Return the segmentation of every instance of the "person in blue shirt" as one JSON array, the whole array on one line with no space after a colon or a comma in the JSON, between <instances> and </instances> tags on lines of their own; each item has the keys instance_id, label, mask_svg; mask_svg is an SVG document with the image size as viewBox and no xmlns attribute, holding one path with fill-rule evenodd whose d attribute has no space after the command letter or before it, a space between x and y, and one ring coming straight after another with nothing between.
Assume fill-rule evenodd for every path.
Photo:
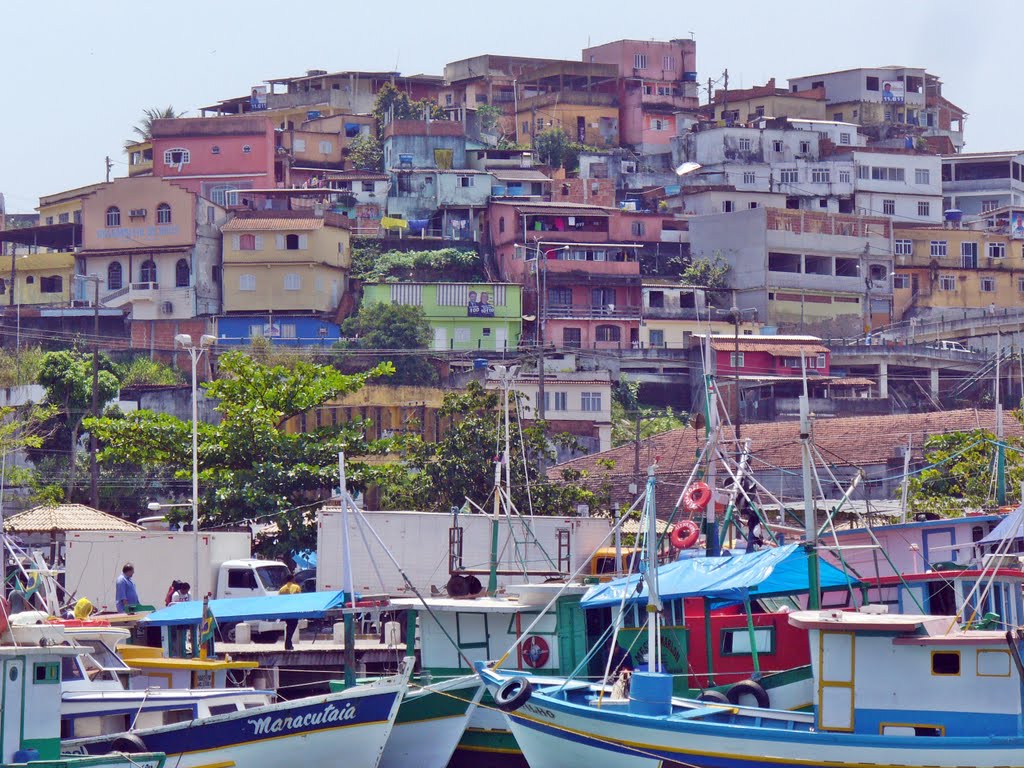
<instances>
[{"instance_id":1,"label":"person in blue shirt","mask_svg":"<svg viewBox=\"0 0 1024 768\"><path fill-rule=\"evenodd\" d=\"M126 613L129 606L138 604L139 600L137 591L132 579L134 572L134 568L131 563L127 563L123 566L121 576L119 576L116 582L116 608L118 612Z\"/></svg>"}]
</instances>

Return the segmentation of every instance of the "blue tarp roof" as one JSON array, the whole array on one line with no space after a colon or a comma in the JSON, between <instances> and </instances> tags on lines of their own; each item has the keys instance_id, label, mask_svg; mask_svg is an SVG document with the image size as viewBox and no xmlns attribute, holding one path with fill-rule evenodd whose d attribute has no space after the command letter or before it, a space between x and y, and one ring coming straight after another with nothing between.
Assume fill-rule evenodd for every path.
<instances>
[{"instance_id":1,"label":"blue tarp roof","mask_svg":"<svg viewBox=\"0 0 1024 768\"><path fill-rule=\"evenodd\" d=\"M798 543L727 557L700 557L676 561L658 568L658 585L663 599L700 596L729 601L742 600L748 593L752 598L805 593L809 591L807 562L808 552ZM625 593L627 603L646 603L648 594L646 579L640 592L635 591L639 575L632 575L591 587L581 601L583 609L619 605ZM819 558L820 585L823 590L845 588L851 583L857 584L858 580Z\"/></svg>"},{"instance_id":2,"label":"blue tarp roof","mask_svg":"<svg viewBox=\"0 0 1024 768\"><path fill-rule=\"evenodd\" d=\"M219 623L264 619L307 619L324 617L329 610L342 608L345 599L343 591L331 592L316 592L258 597L217 599L209 601L209 609ZM203 605L201 601L190 601L174 604L154 612L142 619L139 623L154 626L193 625L201 622Z\"/></svg>"},{"instance_id":3,"label":"blue tarp roof","mask_svg":"<svg viewBox=\"0 0 1024 768\"><path fill-rule=\"evenodd\" d=\"M991 544L1000 542L1007 538L1020 539L1024 538L1024 521L1020 520L1024 512L1024 506L1020 506L1001 520L991 532L975 544Z\"/></svg>"}]
</instances>

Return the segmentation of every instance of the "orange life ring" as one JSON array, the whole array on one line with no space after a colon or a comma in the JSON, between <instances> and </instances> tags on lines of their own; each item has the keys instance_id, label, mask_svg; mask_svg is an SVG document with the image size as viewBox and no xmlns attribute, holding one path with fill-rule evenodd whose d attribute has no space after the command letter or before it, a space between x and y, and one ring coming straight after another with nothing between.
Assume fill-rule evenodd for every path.
<instances>
[{"instance_id":1,"label":"orange life ring","mask_svg":"<svg viewBox=\"0 0 1024 768\"><path fill-rule=\"evenodd\" d=\"M703 512L710 502L712 498L712 492L710 487L706 483L698 481L691 484L684 493L683 498L683 505L686 510L691 513L696 513Z\"/></svg>"},{"instance_id":2,"label":"orange life ring","mask_svg":"<svg viewBox=\"0 0 1024 768\"><path fill-rule=\"evenodd\" d=\"M548 662L550 655L550 650L547 641L540 637L533 635L525 640L521 647L522 651L523 662L529 667L534 668L539 668L544 666Z\"/></svg>"},{"instance_id":3,"label":"orange life ring","mask_svg":"<svg viewBox=\"0 0 1024 768\"><path fill-rule=\"evenodd\" d=\"M693 521L689 520L684 520L677 525L672 531L670 535L670 542L673 547L680 550L689 548L693 546L699 538L700 532L699 526Z\"/></svg>"},{"instance_id":4,"label":"orange life ring","mask_svg":"<svg viewBox=\"0 0 1024 768\"><path fill-rule=\"evenodd\" d=\"M4 597L0 596L0 633L4 632L8 629L9 623L9 619L11 612L10 602Z\"/></svg>"}]
</instances>

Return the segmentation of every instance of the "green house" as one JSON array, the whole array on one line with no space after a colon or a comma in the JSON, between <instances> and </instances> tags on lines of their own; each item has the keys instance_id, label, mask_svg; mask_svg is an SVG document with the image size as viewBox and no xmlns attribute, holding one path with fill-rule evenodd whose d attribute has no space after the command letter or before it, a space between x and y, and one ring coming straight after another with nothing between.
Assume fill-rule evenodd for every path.
<instances>
[{"instance_id":1,"label":"green house","mask_svg":"<svg viewBox=\"0 0 1024 768\"><path fill-rule=\"evenodd\" d=\"M521 285L512 283L486 283L402 282L398 283L368 283L363 286L363 304L384 303L409 305L422 307L433 330L433 350L468 350L497 351L514 350L518 345L522 329L522 300Z\"/></svg>"}]
</instances>

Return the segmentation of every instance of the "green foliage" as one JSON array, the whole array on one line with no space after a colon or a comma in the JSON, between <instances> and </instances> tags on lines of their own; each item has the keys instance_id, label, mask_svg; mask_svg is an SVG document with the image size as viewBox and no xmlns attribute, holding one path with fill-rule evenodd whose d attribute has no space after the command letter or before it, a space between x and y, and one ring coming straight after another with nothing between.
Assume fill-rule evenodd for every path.
<instances>
[{"instance_id":1,"label":"green foliage","mask_svg":"<svg viewBox=\"0 0 1024 768\"><path fill-rule=\"evenodd\" d=\"M356 315L346 320L343 325L345 336L355 337L354 348L369 350L426 350L432 338L432 331L422 307L376 302L362 305ZM423 385L435 383L437 379L436 371L426 358L417 354L393 355L394 374L390 383ZM373 356L369 358L369 365L377 364L386 357Z\"/></svg>"},{"instance_id":2,"label":"green foliage","mask_svg":"<svg viewBox=\"0 0 1024 768\"><path fill-rule=\"evenodd\" d=\"M185 383L185 378L182 372L145 356L138 356L128 362L115 366L115 373L122 387L153 385L171 386Z\"/></svg>"},{"instance_id":3,"label":"green foliage","mask_svg":"<svg viewBox=\"0 0 1024 768\"><path fill-rule=\"evenodd\" d=\"M497 136L499 143L504 137L504 132L502 128L502 122L503 112L501 108L497 106L489 104L484 104L476 107L476 113L481 133Z\"/></svg>"},{"instance_id":4,"label":"green foliage","mask_svg":"<svg viewBox=\"0 0 1024 768\"><path fill-rule=\"evenodd\" d=\"M379 140L371 134L362 134L350 141L348 159L356 169L368 171L383 171L383 149Z\"/></svg>"},{"instance_id":5,"label":"green foliage","mask_svg":"<svg viewBox=\"0 0 1024 768\"><path fill-rule=\"evenodd\" d=\"M682 273L681 278L683 282L689 285L701 287L711 290L722 290L728 287L727 277L730 270L730 264L717 252L712 259L701 258L692 260Z\"/></svg>"},{"instance_id":6,"label":"green foliage","mask_svg":"<svg viewBox=\"0 0 1024 768\"><path fill-rule=\"evenodd\" d=\"M360 389L369 379L392 373L387 363L360 375L346 375L333 368L299 361L293 367L267 366L240 352L230 352L220 357L220 379L203 386L208 396L218 401L220 424L198 424L201 526L205 527L235 525L258 518L272 518L279 531L263 543L263 553L279 557L316 546L315 521L305 512L329 497L337 487L337 454L343 450L349 458L381 452L390 446L367 442L360 423L322 427L302 433L290 433L283 428L290 418L309 412L328 401ZM165 470L181 484L191 479L191 423L168 415L142 411L124 416L86 420L86 426L96 432L102 447L100 458L103 465L127 467L140 464ZM348 478L357 489L377 481L377 470L358 462L349 463Z\"/></svg>"},{"instance_id":7,"label":"green foliage","mask_svg":"<svg viewBox=\"0 0 1024 768\"><path fill-rule=\"evenodd\" d=\"M555 169L562 168L571 173L577 170L579 163L579 154L591 148L581 143L572 140L568 133L558 127L552 127L538 134L534 139L533 145L541 163Z\"/></svg>"},{"instance_id":8,"label":"green foliage","mask_svg":"<svg viewBox=\"0 0 1024 768\"><path fill-rule=\"evenodd\" d=\"M44 353L40 347L27 347L13 352L0 349L0 387L13 387L36 382Z\"/></svg>"},{"instance_id":9,"label":"green foliage","mask_svg":"<svg viewBox=\"0 0 1024 768\"><path fill-rule=\"evenodd\" d=\"M933 512L949 516L962 515L965 510L994 506L996 457L995 436L984 429L965 432L952 432L929 437L924 443L924 454L927 468L909 480L908 505L914 512ZM1024 463L1019 452L1024 446L1024 441L1008 437L1005 442L1010 446L1005 452L1007 503L1018 503L1020 496L1019 492L1024 476Z\"/></svg>"},{"instance_id":10,"label":"green foliage","mask_svg":"<svg viewBox=\"0 0 1024 768\"><path fill-rule=\"evenodd\" d=\"M383 488L385 504L392 508L410 508L447 511L452 507L462 507L467 498L489 510L487 502L494 486L494 461L504 448L503 406L500 392L485 389L473 380L463 392L452 392L445 395L440 414L447 427L437 444L410 439L402 448L406 467L405 484ZM550 467L554 457L544 424L537 422L522 428L526 459L517 443L513 442L510 459L512 498L522 512L527 510L526 482L528 476L534 512L538 514L571 514L579 503L593 504L595 495L573 484L556 484L540 473L539 464L542 459ZM518 417L513 403L510 407L510 433L519 435ZM557 435L550 438L556 444L570 446L574 441L570 435Z\"/></svg>"},{"instance_id":11,"label":"green foliage","mask_svg":"<svg viewBox=\"0 0 1024 768\"><path fill-rule=\"evenodd\" d=\"M636 421L640 420L640 439L643 440L665 432L684 427L688 424L689 417L687 413L674 411L670 406L663 409L642 406L639 401L639 382L622 378L613 388L613 395L611 407L612 431L612 444L614 448L636 440Z\"/></svg>"},{"instance_id":12,"label":"green foliage","mask_svg":"<svg viewBox=\"0 0 1024 768\"><path fill-rule=\"evenodd\" d=\"M126 140L125 145L126 152L132 144L142 141L149 141L151 138L152 127L155 120L181 117L186 113L177 111L170 105L165 108L154 108L144 109L142 118L139 123L132 127L132 131L136 134L136 138L132 139Z\"/></svg>"},{"instance_id":13,"label":"green foliage","mask_svg":"<svg viewBox=\"0 0 1024 768\"><path fill-rule=\"evenodd\" d=\"M380 127L393 120L422 120L427 117L438 120L446 119L446 113L434 101L427 99L416 101L411 100L408 94L398 90L392 83L385 83L377 93L372 112Z\"/></svg>"},{"instance_id":14,"label":"green foliage","mask_svg":"<svg viewBox=\"0 0 1024 768\"><path fill-rule=\"evenodd\" d=\"M416 251L404 251L392 250L381 253L376 249L358 249L358 253L354 250L352 276L367 282L398 282L404 280L435 280L471 282L484 279L482 262L476 251L453 248L444 248L439 250Z\"/></svg>"}]
</instances>

